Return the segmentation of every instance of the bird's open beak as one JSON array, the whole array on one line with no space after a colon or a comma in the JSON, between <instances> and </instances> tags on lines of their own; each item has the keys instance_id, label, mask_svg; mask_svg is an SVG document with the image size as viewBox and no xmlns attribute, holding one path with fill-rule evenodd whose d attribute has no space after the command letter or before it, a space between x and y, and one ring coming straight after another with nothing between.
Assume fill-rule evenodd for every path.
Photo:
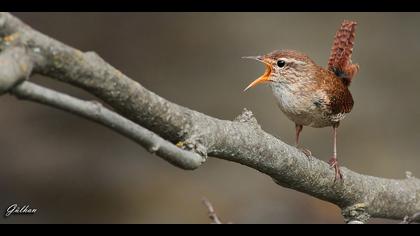
<instances>
[{"instance_id":1,"label":"bird's open beak","mask_svg":"<svg viewBox=\"0 0 420 236\"><path fill-rule=\"evenodd\" d=\"M270 63L266 61L264 57L260 56L246 56L248 57L243 57L241 58L249 59L253 59L261 62L265 64L266 68L264 74L247 86L244 90L245 91L252 87L253 87L258 84L268 82L269 80L270 75L272 71L272 67Z\"/></svg>"}]
</instances>

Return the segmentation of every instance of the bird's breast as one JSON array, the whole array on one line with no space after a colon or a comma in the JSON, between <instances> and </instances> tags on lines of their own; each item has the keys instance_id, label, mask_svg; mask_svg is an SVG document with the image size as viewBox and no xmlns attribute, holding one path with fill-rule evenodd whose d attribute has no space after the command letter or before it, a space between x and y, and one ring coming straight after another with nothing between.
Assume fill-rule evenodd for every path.
<instances>
[{"instance_id":1,"label":"bird's breast","mask_svg":"<svg viewBox=\"0 0 420 236\"><path fill-rule=\"evenodd\" d=\"M272 84L271 86L278 105L284 114L292 121L300 125L316 127L332 126L333 122L327 111L327 95L324 91L311 89L310 86L303 84ZM345 117L336 117L341 119Z\"/></svg>"}]
</instances>

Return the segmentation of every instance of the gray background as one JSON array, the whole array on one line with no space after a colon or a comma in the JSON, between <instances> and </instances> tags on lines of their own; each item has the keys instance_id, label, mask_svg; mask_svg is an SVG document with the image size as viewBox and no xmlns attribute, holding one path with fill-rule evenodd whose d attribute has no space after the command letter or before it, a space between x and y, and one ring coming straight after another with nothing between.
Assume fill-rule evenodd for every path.
<instances>
[{"instance_id":1,"label":"gray background","mask_svg":"<svg viewBox=\"0 0 420 236\"><path fill-rule=\"evenodd\" d=\"M372 13L16 13L22 20L46 34L84 51L93 50L114 66L149 89L172 101L222 119L234 119L245 106L253 111L264 130L277 136L286 142L293 144L294 126L276 106L270 90L267 86L259 86L243 94L242 89L263 72L264 67L258 63L242 60L241 56L262 54L277 49L294 49L305 52L319 64L326 65L334 33L344 19L357 20L358 24L353 61L360 64L361 70L350 87L356 102L353 111L342 123L339 129L338 150L341 164L360 173L392 178L404 178L407 170L420 177L419 141L420 137L420 112L418 108L420 83L418 72L420 57L420 13ZM0 210L4 211L11 203L28 204L38 209L37 215L0 218L0 223L40 223L208 223L207 213L200 200L203 195L210 199L222 219L239 223L342 223L340 212L336 206L295 191L277 186L270 178L248 167L212 158L197 171L182 171L146 152L134 143L103 127L58 110L32 103L20 101L8 94L0 98L1 115L0 156ZM332 151L331 129L304 128L302 143L318 158L328 160ZM32 81L87 99L94 99L85 92L46 78L34 77ZM377 223L394 221L373 220Z\"/></svg>"}]
</instances>

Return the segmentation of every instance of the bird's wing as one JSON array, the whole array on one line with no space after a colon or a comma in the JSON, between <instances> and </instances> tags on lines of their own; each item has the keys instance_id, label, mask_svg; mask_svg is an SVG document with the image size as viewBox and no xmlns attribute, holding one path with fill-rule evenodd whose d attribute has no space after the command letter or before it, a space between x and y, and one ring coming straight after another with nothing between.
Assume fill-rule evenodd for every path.
<instances>
[{"instance_id":1,"label":"bird's wing","mask_svg":"<svg viewBox=\"0 0 420 236\"><path fill-rule=\"evenodd\" d=\"M352 110L354 103L352 96L348 89L347 88L340 91L335 91L331 94L329 104L332 114L339 114L348 113Z\"/></svg>"},{"instance_id":2,"label":"bird's wing","mask_svg":"<svg viewBox=\"0 0 420 236\"><path fill-rule=\"evenodd\" d=\"M359 70L359 66L356 64L352 64L351 57L353 49L354 42L355 36L355 28L357 23L353 21L349 21L345 20L341 25L340 29L336 32L331 51L330 57L328 63L328 70L329 70L335 73L337 77L341 78L346 85L350 85L352 79Z\"/></svg>"}]
</instances>

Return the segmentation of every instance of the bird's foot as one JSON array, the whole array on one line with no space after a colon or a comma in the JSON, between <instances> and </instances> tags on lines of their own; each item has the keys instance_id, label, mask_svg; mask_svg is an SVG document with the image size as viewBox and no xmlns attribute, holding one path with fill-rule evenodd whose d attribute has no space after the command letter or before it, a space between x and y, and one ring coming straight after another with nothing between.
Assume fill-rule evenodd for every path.
<instances>
[{"instance_id":1,"label":"bird's foot","mask_svg":"<svg viewBox=\"0 0 420 236\"><path fill-rule=\"evenodd\" d=\"M334 182L338 181L336 180L338 179L343 180L343 176L340 170L339 164L337 159L336 157L332 157L329 161L330 162L328 162L331 168L332 166L335 170L335 177Z\"/></svg>"},{"instance_id":2,"label":"bird's foot","mask_svg":"<svg viewBox=\"0 0 420 236\"><path fill-rule=\"evenodd\" d=\"M312 156L313 158L311 151L309 149L302 147L297 147L298 149L304 153L309 160L311 160Z\"/></svg>"},{"instance_id":3,"label":"bird's foot","mask_svg":"<svg viewBox=\"0 0 420 236\"><path fill-rule=\"evenodd\" d=\"M309 149L302 147L301 148L298 142L296 142L295 147L305 154L308 159L311 159L312 155L311 151Z\"/></svg>"}]
</instances>

